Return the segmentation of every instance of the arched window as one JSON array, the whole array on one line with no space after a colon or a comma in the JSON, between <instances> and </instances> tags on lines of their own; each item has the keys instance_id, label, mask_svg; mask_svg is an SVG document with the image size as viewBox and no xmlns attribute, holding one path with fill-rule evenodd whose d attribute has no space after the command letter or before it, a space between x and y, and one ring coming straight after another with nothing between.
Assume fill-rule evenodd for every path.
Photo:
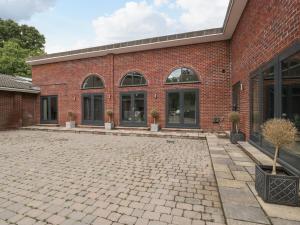
<instances>
[{"instance_id":1,"label":"arched window","mask_svg":"<svg viewBox=\"0 0 300 225\"><path fill-rule=\"evenodd\" d=\"M87 77L84 81L82 85L82 89L88 89L99 88L103 88L104 86L102 79L97 75L91 75Z\"/></svg>"},{"instance_id":2,"label":"arched window","mask_svg":"<svg viewBox=\"0 0 300 225\"><path fill-rule=\"evenodd\" d=\"M197 82L199 81L198 77L195 72L191 69L184 67L180 67L182 68L175 69L168 77L166 81L166 83L184 83Z\"/></svg>"},{"instance_id":3,"label":"arched window","mask_svg":"<svg viewBox=\"0 0 300 225\"><path fill-rule=\"evenodd\" d=\"M137 72L130 72L126 74L123 78L121 82L121 86L140 86L145 85L147 84L146 80L143 75Z\"/></svg>"}]
</instances>

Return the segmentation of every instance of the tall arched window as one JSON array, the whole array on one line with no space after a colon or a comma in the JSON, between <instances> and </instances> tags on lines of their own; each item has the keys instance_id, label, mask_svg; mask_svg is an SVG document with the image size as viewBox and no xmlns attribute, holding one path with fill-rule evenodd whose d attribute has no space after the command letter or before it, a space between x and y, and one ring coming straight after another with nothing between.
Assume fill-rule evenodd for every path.
<instances>
[{"instance_id":1,"label":"tall arched window","mask_svg":"<svg viewBox=\"0 0 300 225\"><path fill-rule=\"evenodd\" d=\"M139 86L146 85L147 83L147 82L143 75L137 72L130 72L126 74L121 81L121 85L122 87L127 86Z\"/></svg>"},{"instance_id":2,"label":"tall arched window","mask_svg":"<svg viewBox=\"0 0 300 225\"><path fill-rule=\"evenodd\" d=\"M103 88L104 86L102 79L97 75L93 75L95 74L88 76L84 81L82 85L82 89L88 89L99 88Z\"/></svg>"},{"instance_id":3,"label":"tall arched window","mask_svg":"<svg viewBox=\"0 0 300 225\"><path fill-rule=\"evenodd\" d=\"M199 82L198 76L196 75L195 71L189 68L184 67L180 67L182 68L175 69L168 77L166 81L166 83L186 83Z\"/></svg>"}]
</instances>

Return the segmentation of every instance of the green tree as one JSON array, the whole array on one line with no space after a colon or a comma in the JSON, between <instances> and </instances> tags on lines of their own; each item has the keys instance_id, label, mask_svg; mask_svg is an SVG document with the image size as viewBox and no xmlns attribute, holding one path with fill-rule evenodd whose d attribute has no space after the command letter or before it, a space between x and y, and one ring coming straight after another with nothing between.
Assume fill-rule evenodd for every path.
<instances>
[{"instance_id":1,"label":"green tree","mask_svg":"<svg viewBox=\"0 0 300 225\"><path fill-rule=\"evenodd\" d=\"M0 73L4 73L10 75L18 75L31 77L31 73L30 66L26 64L26 59L32 56L36 56L44 54L45 37L35 28L30 26L24 25L20 25L12 20L2 20L0 17Z\"/></svg>"}]
</instances>

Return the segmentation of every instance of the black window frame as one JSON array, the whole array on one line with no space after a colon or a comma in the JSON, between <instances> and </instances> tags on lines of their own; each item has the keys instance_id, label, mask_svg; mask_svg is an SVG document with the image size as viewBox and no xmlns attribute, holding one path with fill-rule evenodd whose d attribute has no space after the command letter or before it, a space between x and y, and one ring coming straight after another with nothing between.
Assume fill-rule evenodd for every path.
<instances>
[{"instance_id":1,"label":"black window frame","mask_svg":"<svg viewBox=\"0 0 300 225\"><path fill-rule=\"evenodd\" d=\"M45 96L40 96L40 123L43 124L58 124L59 116L58 99L58 95L49 95ZM42 101L43 99L47 99L48 103L48 104L47 108L48 108L48 113L51 112L51 104L49 104L50 103L52 98L56 98L56 102L57 116L56 120L45 120L41 119L43 118L42 111L43 113L43 108Z\"/></svg>"},{"instance_id":2,"label":"black window frame","mask_svg":"<svg viewBox=\"0 0 300 225\"><path fill-rule=\"evenodd\" d=\"M282 84L283 86L282 77L282 73L281 69L282 61L295 54L300 52L300 42L297 41L280 53L276 55L269 61L258 68L254 72L250 73L249 82L250 86L249 90L250 108L249 118L250 126L250 137L249 142L271 157L275 156L274 155L274 147L272 146L264 140L261 133L258 138L254 137L251 130L252 124L252 113L251 84L251 79L256 76L260 77L259 78L259 87L260 103L259 101L260 109L260 117L261 119L260 124L264 123L263 122L263 111L264 107L263 88L263 71L268 68L274 65L274 118L281 118L282 112ZM295 173L300 177L300 156L296 156L283 148L279 154L278 162L280 163L288 170Z\"/></svg>"},{"instance_id":3,"label":"black window frame","mask_svg":"<svg viewBox=\"0 0 300 225\"><path fill-rule=\"evenodd\" d=\"M85 78L81 85L81 89L83 90L94 89L101 89L105 88L104 79L103 81L102 77L96 74L91 74ZM85 81L86 83L88 79L92 79L91 78L93 79L93 87L84 87ZM99 78L101 80L102 84L102 86L100 87L95 87L94 84L95 81L94 80L95 78Z\"/></svg>"},{"instance_id":4,"label":"black window frame","mask_svg":"<svg viewBox=\"0 0 300 225\"><path fill-rule=\"evenodd\" d=\"M121 92L120 94L119 107L120 111L119 115L120 123L121 126L134 127L146 127L147 125L147 92L145 91L130 91L128 92ZM130 95L131 97L131 104L134 102L134 95L136 95L137 94L144 94L144 116L145 120L142 122L134 122L124 121L122 117L123 113L122 97ZM132 104L131 106L131 108L132 108Z\"/></svg>"},{"instance_id":5,"label":"black window frame","mask_svg":"<svg viewBox=\"0 0 300 225\"><path fill-rule=\"evenodd\" d=\"M199 129L200 127L200 118L199 120L200 114L200 103L199 101L200 97L200 93L199 89L194 89L190 88L192 89L175 89L167 90L166 93L165 112L165 118L166 128L192 128ZM168 102L169 96L168 98L169 93L179 93L180 103L180 111L183 112L184 112L184 93L186 93L187 92L195 92L196 94L196 124L184 124L184 114L181 113L180 118L180 124L168 123L169 108L168 106L169 100Z\"/></svg>"},{"instance_id":6,"label":"black window frame","mask_svg":"<svg viewBox=\"0 0 300 225\"><path fill-rule=\"evenodd\" d=\"M104 113L105 111L104 106L105 108L104 99L104 94L102 93L83 93L81 96L81 115L82 113L81 119L81 123L82 125L86 125L103 126L104 124L104 120L105 116ZM101 111L102 115L102 120L94 120L94 100L95 96L101 96L102 100L102 107ZM92 120L85 120L84 117L84 97L91 97L91 104Z\"/></svg>"},{"instance_id":7,"label":"black window frame","mask_svg":"<svg viewBox=\"0 0 300 225\"><path fill-rule=\"evenodd\" d=\"M122 78L120 82L120 87L132 87L147 86L148 84L148 82L144 75L141 73L136 71L133 71L126 73ZM141 77L145 80L145 83L135 84L134 83L134 76L135 74L139 75ZM124 85L123 83L125 79L129 77L130 76L132 80L132 84L126 84Z\"/></svg>"}]
</instances>

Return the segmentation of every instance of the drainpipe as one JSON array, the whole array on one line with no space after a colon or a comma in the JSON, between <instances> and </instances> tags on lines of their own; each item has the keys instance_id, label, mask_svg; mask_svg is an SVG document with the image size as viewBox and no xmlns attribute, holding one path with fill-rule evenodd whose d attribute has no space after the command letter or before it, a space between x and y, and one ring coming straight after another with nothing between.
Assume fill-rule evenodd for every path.
<instances>
[{"instance_id":1,"label":"drainpipe","mask_svg":"<svg viewBox=\"0 0 300 225\"><path fill-rule=\"evenodd\" d=\"M115 95L114 90L114 80L115 76L114 61L114 54L112 54L112 91L111 95L112 103L112 108L113 114L112 118L114 123L115 123L115 114L114 99Z\"/></svg>"}]
</instances>

